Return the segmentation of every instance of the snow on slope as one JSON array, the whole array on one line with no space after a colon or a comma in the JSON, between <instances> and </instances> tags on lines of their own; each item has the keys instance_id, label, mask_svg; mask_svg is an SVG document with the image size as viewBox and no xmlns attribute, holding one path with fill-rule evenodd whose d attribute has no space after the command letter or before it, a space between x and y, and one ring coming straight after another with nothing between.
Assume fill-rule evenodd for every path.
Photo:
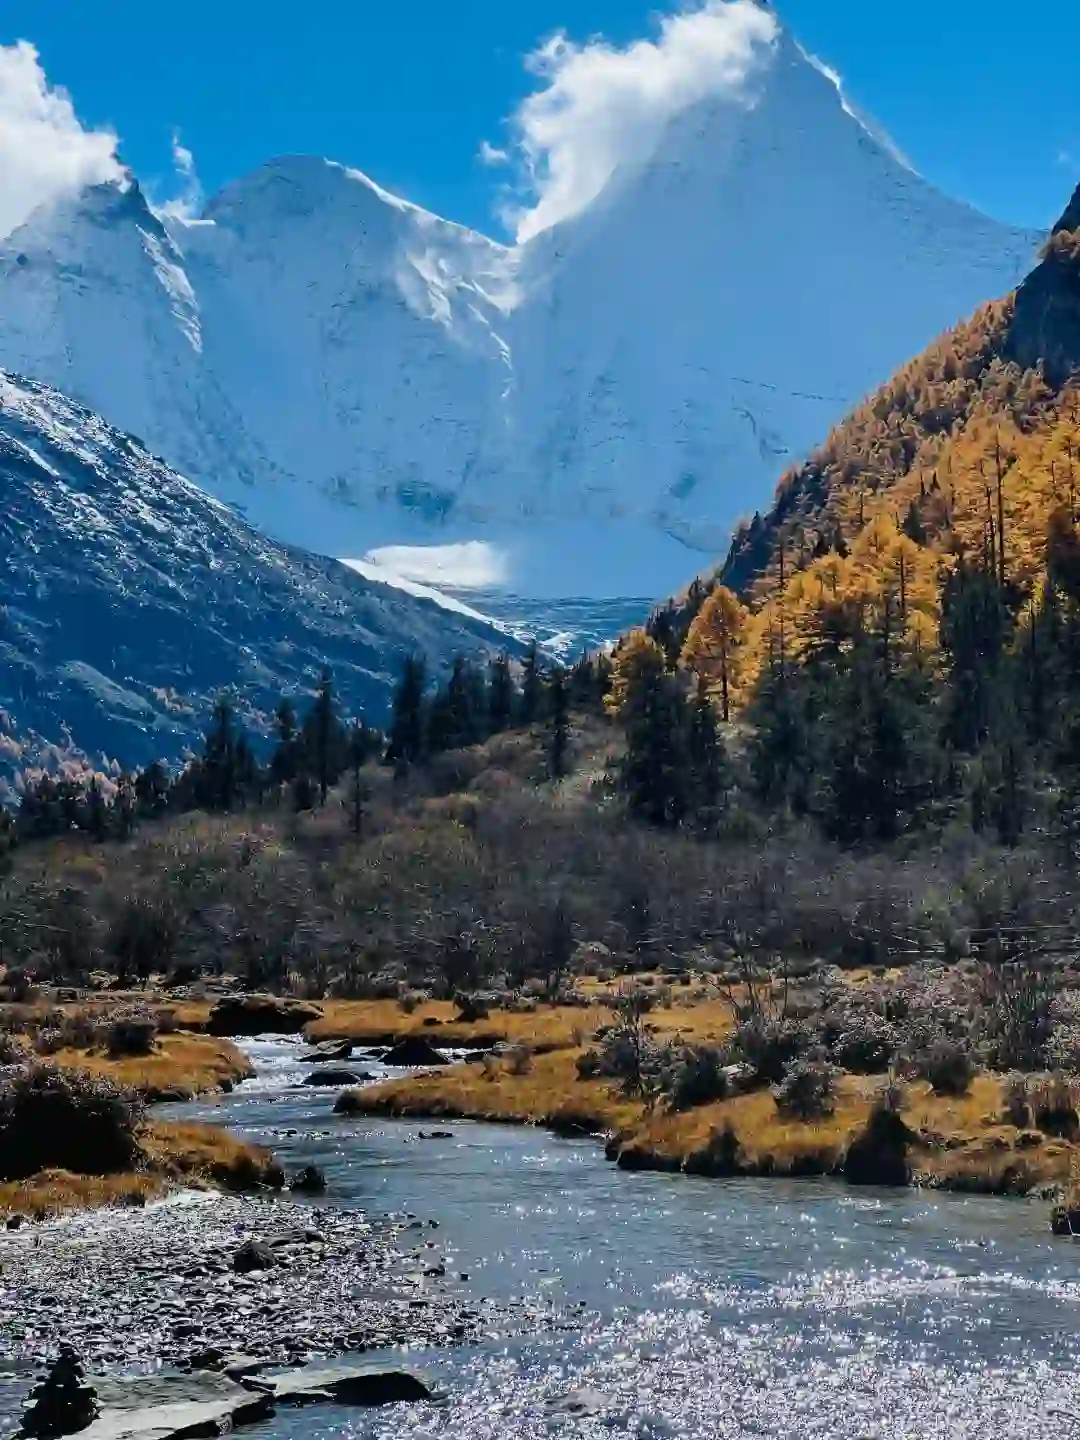
<instances>
[{"instance_id":1,"label":"snow on slope","mask_svg":"<svg viewBox=\"0 0 1080 1440\"><path fill-rule=\"evenodd\" d=\"M401 570L403 547L484 546L509 589L524 596L666 594L724 547L733 520L766 501L782 468L809 449L853 404L947 325L1022 278L1037 238L997 224L934 191L848 113L834 84L782 33L744 98L698 104L675 118L654 151L621 168L585 211L511 251L391 196L356 171L312 158L278 160L221 193L198 223L162 225L135 186L102 188L30 222L0 250L0 363L40 377L93 405L281 540L377 563L384 548ZM426 579L422 555L406 568L414 581Z\"/></svg>"},{"instance_id":2,"label":"snow on slope","mask_svg":"<svg viewBox=\"0 0 1080 1440\"><path fill-rule=\"evenodd\" d=\"M372 722L385 719L390 691L404 655L421 651L440 669L457 653L479 656L504 646L506 637L473 615L457 614L360 577L344 566L278 545L91 413L44 386L0 373L0 554L0 779L29 763L52 763L73 750L135 766L159 757L177 760L201 731L217 694L229 687L255 730L264 729L279 699L309 694L328 665L348 712L364 709Z\"/></svg>"}]
</instances>

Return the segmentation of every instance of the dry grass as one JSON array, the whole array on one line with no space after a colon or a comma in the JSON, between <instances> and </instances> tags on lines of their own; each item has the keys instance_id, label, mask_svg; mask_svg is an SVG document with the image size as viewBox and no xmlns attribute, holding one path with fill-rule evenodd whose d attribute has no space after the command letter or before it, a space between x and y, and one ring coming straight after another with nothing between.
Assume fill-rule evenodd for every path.
<instances>
[{"instance_id":1,"label":"dry grass","mask_svg":"<svg viewBox=\"0 0 1080 1440\"><path fill-rule=\"evenodd\" d=\"M64 1049L51 1058L54 1064L107 1077L119 1084L134 1089L149 1100L164 1098L189 1098L253 1076L254 1069L241 1051L228 1040L182 1032L158 1038L154 1053L144 1057L111 1058L104 1052Z\"/></svg>"},{"instance_id":2,"label":"dry grass","mask_svg":"<svg viewBox=\"0 0 1080 1440\"><path fill-rule=\"evenodd\" d=\"M323 1001L324 1017L306 1028L306 1035L313 1043L346 1038L360 1044L387 1044L407 1036L422 1035L434 1044L448 1046L490 1046L503 1042L526 1045L538 1052L579 1046L601 1027L611 1023L614 1014L599 992L588 1006L548 1006L539 1003L534 1011L493 1010L484 1020L466 1023L459 1020L454 1006L448 1002L427 1002L408 1015L397 1001ZM685 1008L676 1005L651 1012L647 1020L659 1036L699 1041L718 1041L732 1032L730 1009L718 1000ZM609 986L603 997L611 995Z\"/></svg>"},{"instance_id":3,"label":"dry grass","mask_svg":"<svg viewBox=\"0 0 1080 1440\"><path fill-rule=\"evenodd\" d=\"M580 1051L565 1049L536 1057L528 1074L516 1077L504 1063L490 1073L481 1065L447 1067L355 1093L357 1113L378 1113L419 1118L459 1118L543 1125L558 1129L571 1124L619 1134L619 1147L644 1168L679 1169L727 1127L739 1138L739 1167L749 1173L784 1175L829 1174L839 1170L850 1143L864 1127L881 1089L881 1081L855 1076L842 1076L837 1088L834 1115L823 1121L803 1123L780 1115L768 1089L677 1113L647 1110L608 1082L578 1080L575 1063ZM1033 1188L1065 1186L1080 1157L1080 1147L1002 1123L1002 1081L984 1074L976 1078L968 1095L957 1098L934 1096L926 1083L911 1087L903 1118L924 1142L912 1147L911 1162L922 1181L945 1188L994 1193L1026 1193Z\"/></svg>"},{"instance_id":4,"label":"dry grass","mask_svg":"<svg viewBox=\"0 0 1080 1440\"><path fill-rule=\"evenodd\" d=\"M154 1122L147 1125L140 1138L144 1161L138 1170L103 1177L78 1174L62 1170L48 1170L22 1181L0 1184L0 1214L19 1214L39 1220L74 1211L109 1206L141 1205L164 1194L176 1183L195 1188L241 1189L250 1185L252 1177L265 1172L272 1159L269 1153L212 1126Z\"/></svg>"}]
</instances>

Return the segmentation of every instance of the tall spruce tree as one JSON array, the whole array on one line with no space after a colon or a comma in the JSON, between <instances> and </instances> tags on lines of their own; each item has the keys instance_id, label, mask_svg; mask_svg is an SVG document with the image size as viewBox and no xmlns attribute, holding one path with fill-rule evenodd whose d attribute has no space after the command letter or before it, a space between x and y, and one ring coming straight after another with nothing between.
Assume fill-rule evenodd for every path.
<instances>
[{"instance_id":1,"label":"tall spruce tree","mask_svg":"<svg viewBox=\"0 0 1080 1440\"><path fill-rule=\"evenodd\" d=\"M339 716L331 674L323 672L314 702L304 722L302 737L304 763L318 788L320 803L325 805L329 789L340 777L347 758L347 738L345 728Z\"/></svg>"},{"instance_id":2,"label":"tall spruce tree","mask_svg":"<svg viewBox=\"0 0 1080 1440\"><path fill-rule=\"evenodd\" d=\"M497 656L491 664L488 688L488 705L487 728L491 734L499 734L509 729L513 722L516 697L516 691L509 658L505 653Z\"/></svg>"},{"instance_id":3,"label":"tall spruce tree","mask_svg":"<svg viewBox=\"0 0 1080 1440\"><path fill-rule=\"evenodd\" d=\"M552 670L548 681L547 694L549 722L549 767L552 778L557 781L565 777L568 772L570 733L569 700L567 676L560 666Z\"/></svg>"},{"instance_id":4,"label":"tall spruce tree","mask_svg":"<svg viewBox=\"0 0 1080 1440\"><path fill-rule=\"evenodd\" d=\"M386 757L400 775L422 758L425 739L425 695L427 684L426 665L423 657L414 655L405 660L400 678L394 693L392 705L392 720Z\"/></svg>"},{"instance_id":5,"label":"tall spruce tree","mask_svg":"<svg viewBox=\"0 0 1080 1440\"><path fill-rule=\"evenodd\" d=\"M522 668L522 685L520 701L520 720L523 725L530 726L540 718L543 685L537 644L533 640L526 654Z\"/></svg>"}]
</instances>

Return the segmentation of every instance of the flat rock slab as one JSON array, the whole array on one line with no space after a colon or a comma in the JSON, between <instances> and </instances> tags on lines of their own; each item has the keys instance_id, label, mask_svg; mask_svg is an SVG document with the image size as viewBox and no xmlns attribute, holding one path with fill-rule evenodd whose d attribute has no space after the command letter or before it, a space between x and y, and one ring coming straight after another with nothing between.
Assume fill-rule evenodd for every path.
<instances>
[{"instance_id":1,"label":"flat rock slab","mask_svg":"<svg viewBox=\"0 0 1080 1440\"><path fill-rule=\"evenodd\" d=\"M346 1359L303 1368L260 1375L256 1383L270 1387L273 1399L283 1404L336 1403L350 1405L374 1406L431 1398L432 1389L419 1373L409 1368L385 1361Z\"/></svg>"},{"instance_id":2,"label":"flat rock slab","mask_svg":"<svg viewBox=\"0 0 1080 1440\"><path fill-rule=\"evenodd\" d=\"M92 1425L80 1433L84 1440L195 1440L202 1436L215 1437L241 1425L256 1423L274 1416L273 1396L248 1389L225 1376L202 1372L191 1375L157 1375L125 1380L93 1379L102 1411Z\"/></svg>"}]
</instances>

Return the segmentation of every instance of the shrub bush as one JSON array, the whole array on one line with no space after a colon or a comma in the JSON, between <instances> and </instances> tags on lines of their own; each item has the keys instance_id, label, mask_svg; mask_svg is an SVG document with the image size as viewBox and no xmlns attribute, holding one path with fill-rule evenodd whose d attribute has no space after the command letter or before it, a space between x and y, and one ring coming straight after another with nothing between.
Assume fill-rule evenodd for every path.
<instances>
[{"instance_id":1,"label":"shrub bush","mask_svg":"<svg viewBox=\"0 0 1080 1440\"><path fill-rule=\"evenodd\" d=\"M937 1042L916 1058L916 1072L919 1077L928 1081L936 1095L956 1097L965 1095L969 1090L974 1074L974 1066L971 1056L966 1048L955 1042L942 1040Z\"/></svg>"},{"instance_id":2,"label":"shrub bush","mask_svg":"<svg viewBox=\"0 0 1080 1440\"><path fill-rule=\"evenodd\" d=\"M801 1060L789 1065L781 1083L773 1089L773 1097L779 1113L803 1121L810 1121L827 1118L834 1113L836 1072L833 1067L819 1062Z\"/></svg>"},{"instance_id":3,"label":"shrub bush","mask_svg":"<svg viewBox=\"0 0 1080 1440\"><path fill-rule=\"evenodd\" d=\"M1037 1083L1030 1089L1030 1106L1035 1125L1042 1132L1059 1138L1074 1139L1080 1131L1080 1115L1077 1110L1075 1093L1069 1081L1064 1076L1055 1076Z\"/></svg>"},{"instance_id":4,"label":"shrub bush","mask_svg":"<svg viewBox=\"0 0 1080 1440\"><path fill-rule=\"evenodd\" d=\"M729 1087L724 1068L725 1057L722 1051L714 1047L703 1046L686 1049L672 1068L669 1093L669 1102L673 1110L686 1110L727 1098Z\"/></svg>"},{"instance_id":5,"label":"shrub bush","mask_svg":"<svg viewBox=\"0 0 1080 1440\"><path fill-rule=\"evenodd\" d=\"M735 1044L740 1054L758 1073L765 1083L779 1084L783 1082L787 1068L794 1062L804 1056L814 1043L814 1038L807 1028L785 1021L747 1021L738 1026L735 1033Z\"/></svg>"},{"instance_id":6,"label":"shrub bush","mask_svg":"<svg viewBox=\"0 0 1080 1440\"><path fill-rule=\"evenodd\" d=\"M1006 1083L1004 1090L1004 1117L1006 1122L1020 1129L1028 1129L1032 1122L1031 1107L1027 1079L1022 1076L1012 1076Z\"/></svg>"},{"instance_id":7,"label":"shrub bush","mask_svg":"<svg viewBox=\"0 0 1080 1440\"><path fill-rule=\"evenodd\" d=\"M106 1080L80 1072L38 1065L0 1084L0 1175L7 1180L20 1180L46 1169L64 1169L82 1174L103 1175L130 1169L139 1157L137 1130L144 1110L137 1097Z\"/></svg>"},{"instance_id":8,"label":"shrub bush","mask_svg":"<svg viewBox=\"0 0 1080 1440\"><path fill-rule=\"evenodd\" d=\"M111 1058L143 1057L152 1054L155 1046L157 1031L156 1017L144 1012L132 1012L115 1016L107 1025L105 1036L108 1053Z\"/></svg>"}]
</instances>

